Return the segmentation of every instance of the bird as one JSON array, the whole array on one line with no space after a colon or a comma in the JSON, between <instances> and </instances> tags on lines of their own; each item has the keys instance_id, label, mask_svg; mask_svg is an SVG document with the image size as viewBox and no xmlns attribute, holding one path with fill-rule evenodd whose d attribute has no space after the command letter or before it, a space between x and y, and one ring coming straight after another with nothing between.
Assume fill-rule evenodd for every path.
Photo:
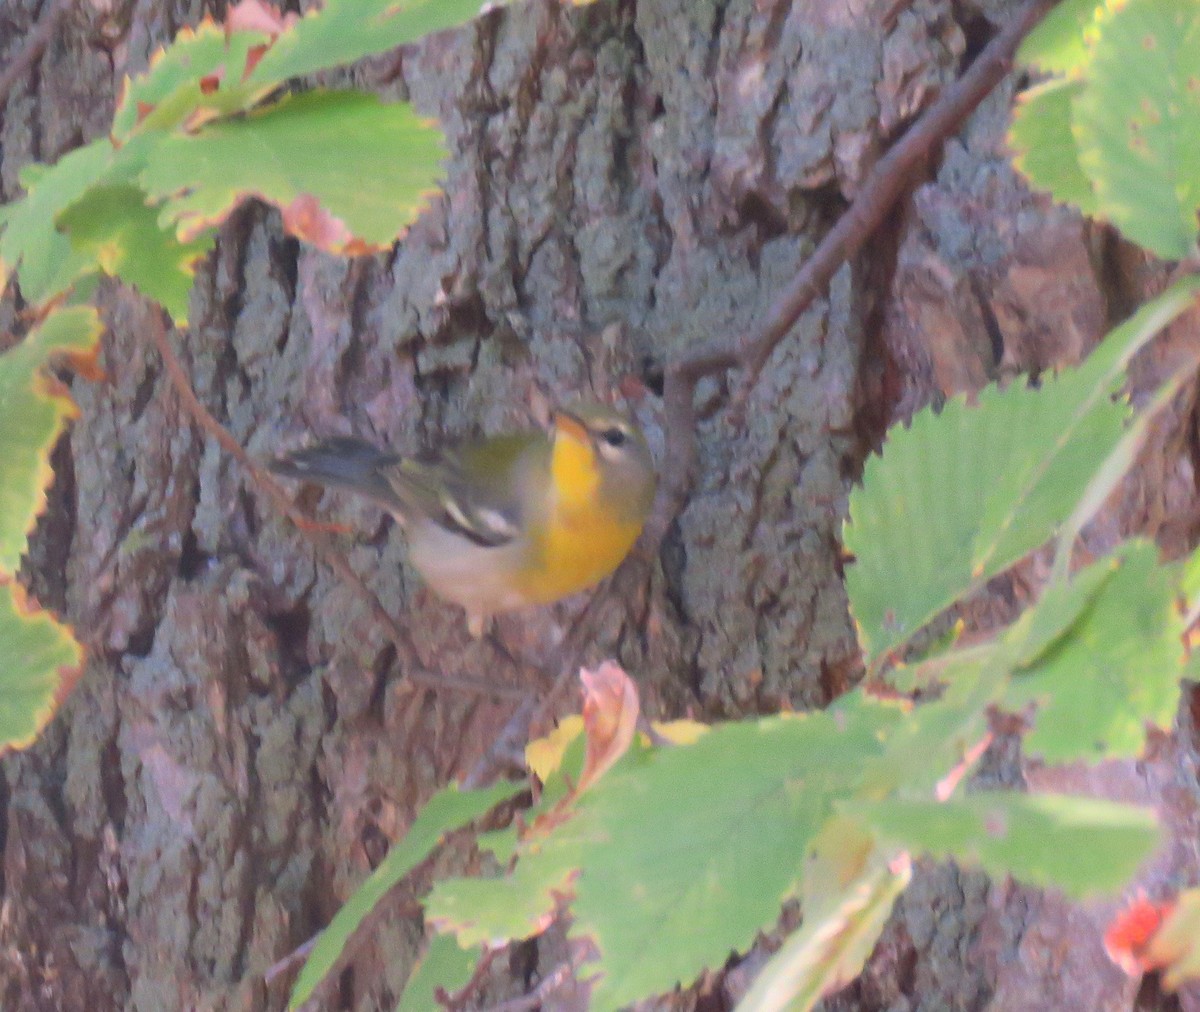
<instances>
[{"instance_id":1,"label":"bird","mask_svg":"<svg viewBox=\"0 0 1200 1012\"><path fill-rule=\"evenodd\" d=\"M395 516L404 529L412 565L436 595L465 609L470 634L478 639L498 613L553 602L598 583L618 567L639 537L653 504L657 478L652 455L642 430L622 412L601 403L582 402L553 411L550 431L530 430L474 439L443 447L428 459L406 458L356 437L335 437L277 459L269 465L274 474L365 495Z\"/></svg>"}]
</instances>

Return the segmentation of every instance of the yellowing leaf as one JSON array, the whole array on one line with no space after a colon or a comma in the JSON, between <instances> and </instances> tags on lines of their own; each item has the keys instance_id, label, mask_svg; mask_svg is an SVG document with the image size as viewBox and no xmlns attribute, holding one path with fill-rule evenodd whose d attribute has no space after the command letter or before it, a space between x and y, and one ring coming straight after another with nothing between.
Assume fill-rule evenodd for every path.
<instances>
[{"instance_id":1,"label":"yellowing leaf","mask_svg":"<svg viewBox=\"0 0 1200 1012\"><path fill-rule=\"evenodd\" d=\"M1080 167L1078 150L1071 132L1071 103L1085 87L1080 80L1052 79L1018 94L1008 141L1014 153L1013 163L1033 187L1048 190L1056 201L1074 204L1085 214L1095 215L1099 209L1092 183Z\"/></svg>"},{"instance_id":2,"label":"yellowing leaf","mask_svg":"<svg viewBox=\"0 0 1200 1012\"><path fill-rule=\"evenodd\" d=\"M679 719L665 722L652 722L652 726L655 732L668 741L675 745L689 745L694 743L710 730L710 726L701 722L687 719Z\"/></svg>"},{"instance_id":3,"label":"yellowing leaf","mask_svg":"<svg viewBox=\"0 0 1200 1012\"><path fill-rule=\"evenodd\" d=\"M180 126L192 129L217 116L250 108L272 89L268 86L250 86L245 82L255 59L255 51L268 43L270 36L262 30L228 29L207 17L194 28L182 28L171 44L153 55L148 70L132 79L126 79L113 123L112 136L121 142L136 131L167 130Z\"/></svg>"},{"instance_id":4,"label":"yellowing leaf","mask_svg":"<svg viewBox=\"0 0 1200 1012\"><path fill-rule=\"evenodd\" d=\"M738 1012L776 1012L781 1009L810 1008L821 998L842 988L858 975L874 947L897 899L911 879L911 864L904 854L886 866L877 854L865 853L858 846L851 852L862 859L846 863L833 854L827 855L843 874L855 869L853 875L824 892L819 902L806 902L803 907L803 924L761 970L753 985L738 1006Z\"/></svg>"},{"instance_id":5,"label":"yellowing leaf","mask_svg":"<svg viewBox=\"0 0 1200 1012\"><path fill-rule=\"evenodd\" d=\"M1176 990L1187 982L1200 980L1200 889L1190 889L1181 893L1159 931L1150 942L1149 949L1151 955L1164 969L1164 983L1169 990Z\"/></svg>"},{"instance_id":6,"label":"yellowing leaf","mask_svg":"<svg viewBox=\"0 0 1200 1012\"><path fill-rule=\"evenodd\" d=\"M1081 167L1094 186L1101 215L1113 223L1124 235L1165 259L1182 259L1197 250L1200 193L1200 4L1175 0L1140 0L1134 3L1106 3L1097 22L1096 40L1087 65L1086 85L1072 104L1072 124Z\"/></svg>"},{"instance_id":7,"label":"yellowing leaf","mask_svg":"<svg viewBox=\"0 0 1200 1012\"><path fill-rule=\"evenodd\" d=\"M362 93L315 91L287 98L270 108L252 111L243 118L212 123L195 135L172 134L160 140L139 179L153 199L164 201L161 221L174 227L184 244L222 221L245 200L256 196L283 209L285 225L293 234L331 252L351 255L387 248L414 219L436 187L443 153L441 132L418 117L406 103L384 103L376 96Z\"/></svg>"},{"instance_id":8,"label":"yellowing leaf","mask_svg":"<svg viewBox=\"0 0 1200 1012\"><path fill-rule=\"evenodd\" d=\"M157 209L147 206L144 193L135 185L96 186L60 216L59 223L68 231L73 247L88 251L106 273L120 278L163 305L178 325L187 324L188 299L193 282L194 264L213 246L213 234L209 232L192 242L179 243L173 233L159 226Z\"/></svg>"},{"instance_id":9,"label":"yellowing leaf","mask_svg":"<svg viewBox=\"0 0 1200 1012\"><path fill-rule=\"evenodd\" d=\"M67 420L77 411L65 388L43 370L54 355L84 356L91 353L103 329L97 313L88 307L55 311L18 344L0 356L0 575L15 573L26 547L28 533L45 506L45 491L53 477L48 458Z\"/></svg>"},{"instance_id":10,"label":"yellowing leaf","mask_svg":"<svg viewBox=\"0 0 1200 1012\"><path fill-rule=\"evenodd\" d=\"M570 715L561 721L559 725L548 735L530 742L525 749L526 762L529 768L543 785L559 768L568 747L584 730L582 715Z\"/></svg>"},{"instance_id":11,"label":"yellowing leaf","mask_svg":"<svg viewBox=\"0 0 1200 1012\"><path fill-rule=\"evenodd\" d=\"M8 276L18 269L22 296L33 305L41 305L64 291L81 276L94 268L91 257L81 251L73 250L66 236L56 230L56 217L111 169L113 150L107 139L101 139L67 154L53 166L38 167L37 171L24 173L29 189L24 198L4 209L4 230L0 237L0 288L6 285Z\"/></svg>"},{"instance_id":12,"label":"yellowing leaf","mask_svg":"<svg viewBox=\"0 0 1200 1012\"><path fill-rule=\"evenodd\" d=\"M1086 62L1089 53L1084 39L1094 28L1097 8L1104 6L1103 0L1060 0L1024 40L1018 50L1017 59L1020 63L1035 66L1043 71L1067 74L1077 73Z\"/></svg>"},{"instance_id":13,"label":"yellowing leaf","mask_svg":"<svg viewBox=\"0 0 1200 1012\"><path fill-rule=\"evenodd\" d=\"M40 608L15 581L0 575L0 755L9 748L22 748L30 744L51 718L82 672L83 650L69 629Z\"/></svg>"},{"instance_id":14,"label":"yellowing leaf","mask_svg":"<svg viewBox=\"0 0 1200 1012\"><path fill-rule=\"evenodd\" d=\"M393 50L426 35L472 19L479 15L483 6L480 0L329 0L322 8L314 9L278 37L255 69L250 79L250 84L273 85L287 79L354 62L368 56Z\"/></svg>"},{"instance_id":15,"label":"yellowing leaf","mask_svg":"<svg viewBox=\"0 0 1200 1012\"><path fill-rule=\"evenodd\" d=\"M639 702L635 684L617 664L607 660L595 670L582 669L580 675L584 690L583 720L587 738L585 761L577 791L581 792L592 785L618 761L632 743L639 712Z\"/></svg>"}]
</instances>

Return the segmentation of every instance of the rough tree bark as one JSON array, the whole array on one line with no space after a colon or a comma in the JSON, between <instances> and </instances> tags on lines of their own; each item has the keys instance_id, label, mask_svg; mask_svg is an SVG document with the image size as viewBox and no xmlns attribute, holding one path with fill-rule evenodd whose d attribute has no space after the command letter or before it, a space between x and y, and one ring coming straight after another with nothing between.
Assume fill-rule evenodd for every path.
<instances>
[{"instance_id":1,"label":"rough tree bark","mask_svg":"<svg viewBox=\"0 0 1200 1012\"><path fill-rule=\"evenodd\" d=\"M197 277L190 333L172 337L201 398L253 454L265 457L311 433L369 433L404 451L448 435L536 420L549 402L577 391L624 389L653 439L662 436L656 386L665 357L707 335L749 327L847 202L876 157L1015 8L1005 0L606 0L579 11L533 0L407 52L397 90L442 119L452 146L445 193L392 254L347 263L287 240L274 214L249 205L233 216ZM367 607L316 562L306 542L184 416L148 338L152 310L131 291L103 290L105 383L73 383L83 413L54 456L58 479L23 574L41 600L67 615L90 647L86 676L40 742L1 764L0 1003L6 1009L279 1009L289 982L264 985L262 972L321 927L439 784L472 768L512 713L512 699L414 687ZM1002 144L1011 80L976 114L862 258L847 268L774 356L736 430L714 409L703 413L701 480L655 566L589 614L588 659L615 656L638 678L649 710L719 717L825 703L853 683L859 667L839 575L838 534L848 487L887 423L930 401L1011 374L1075 361L1164 275L1103 232L1029 194L1011 172ZM863 978L828 1004L836 1009L1129 1008L1138 990L1103 959L1097 930L1104 914L943 866L926 867L903 899ZM178 29L223 4L100 0L76 4L2 110L0 196L12 200L22 164L51 159L106 130L120 82ZM501 621L497 643L469 641L460 614L419 589L395 527L374 509L331 497L320 508L359 533L344 540L353 567L411 634L422 668L536 690L558 674L545 668L582 601ZM1146 530L1177 554L1196 540L1195 433L1191 393L1162 425L1147 464L1091 536L1099 548L1123 531ZM1096 790L1166 801L1178 844L1154 875L1196 880L1197 738L1188 708L1145 763L1090 777ZM376 928L375 942L322 998L322 1008L391 1008L419 927L403 902ZM487 985L488 1000L520 994L556 961L550 943L522 950ZM0 3L0 55L11 58L49 0ZM674 1008L728 1007L757 956L746 965L674 1000ZM1192 319L1140 360L1135 390L1146 390L1180 347L1200 339ZM984 624L1023 600L1022 574L998 581L969 611ZM1030 774L1007 742L990 756L984 776L1015 782ZM714 382L698 391L707 409L721 402Z\"/></svg>"}]
</instances>

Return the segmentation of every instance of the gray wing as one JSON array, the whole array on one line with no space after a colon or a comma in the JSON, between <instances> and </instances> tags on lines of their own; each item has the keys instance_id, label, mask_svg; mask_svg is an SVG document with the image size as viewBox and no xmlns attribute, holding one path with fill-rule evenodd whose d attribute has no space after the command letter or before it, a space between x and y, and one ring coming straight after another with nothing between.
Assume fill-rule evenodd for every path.
<instances>
[{"instance_id":1,"label":"gray wing","mask_svg":"<svg viewBox=\"0 0 1200 1012\"><path fill-rule=\"evenodd\" d=\"M516 503L488 500L451 460L444 458L435 466L406 461L391 477L391 482L399 497L420 502L417 512L442 527L478 545L485 547L498 547L512 542L520 533L520 515Z\"/></svg>"},{"instance_id":2,"label":"gray wing","mask_svg":"<svg viewBox=\"0 0 1200 1012\"><path fill-rule=\"evenodd\" d=\"M307 481L334 488L351 490L374 500L389 510L404 511L404 503L386 477L388 471L400 464L402 458L355 437L335 437L276 460L269 465L271 472L283 477Z\"/></svg>"},{"instance_id":3,"label":"gray wing","mask_svg":"<svg viewBox=\"0 0 1200 1012\"><path fill-rule=\"evenodd\" d=\"M425 461L407 460L354 437L335 437L271 463L274 474L357 492L379 503L407 523L420 516L473 543L485 547L501 547L520 536L523 511L521 474L530 450L538 452L529 435L494 438L486 444L466 444Z\"/></svg>"},{"instance_id":4,"label":"gray wing","mask_svg":"<svg viewBox=\"0 0 1200 1012\"><path fill-rule=\"evenodd\" d=\"M538 447L534 437L526 434L494 438L487 443L469 443L442 453L429 462L406 461L388 472L392 486L398 496L414 502L418 512L444 528L482 547L499 547L510 543L520 536L526 512L522 494L524 470Z\"/></svg>"}]
</instances>

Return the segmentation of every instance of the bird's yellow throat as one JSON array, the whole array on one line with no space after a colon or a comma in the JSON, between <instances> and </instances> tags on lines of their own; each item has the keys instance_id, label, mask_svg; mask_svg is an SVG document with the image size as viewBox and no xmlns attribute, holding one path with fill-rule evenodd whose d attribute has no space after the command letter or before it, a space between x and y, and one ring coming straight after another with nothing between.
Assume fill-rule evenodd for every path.
<instances>
[{"instance_id":1,"label":"bird's yellow throat","mask_svg":"<svg viewBox=\"0 0 1200 1012\"><path fill-rule=\"evenodd\" d=\"M551 457L551 477L555 491L551 516L533 534L531 549L538 557L538 564L527 568L515 578L521 592L531 604L552 601L590 585L610 573L626 555L641 531L641 520L633 522L613 512L611 503L602 502L599 493L600 465L591 435L581 423L570 415L560 414L557 418Z\"/></svg>"},{"instance_id":2,"label":"bird's yellow throat","mask_svg":"<svg viewBox=\"0 0 1200 1012\"><path fill-rule=\"evenodd\" d=\"M579 510L594 501L600 476L596 451L589 432L576 418L560 412L556 417L551 464L552 480L557 494L558 508L569 514Z\"/></svg>"}]
</instances>

